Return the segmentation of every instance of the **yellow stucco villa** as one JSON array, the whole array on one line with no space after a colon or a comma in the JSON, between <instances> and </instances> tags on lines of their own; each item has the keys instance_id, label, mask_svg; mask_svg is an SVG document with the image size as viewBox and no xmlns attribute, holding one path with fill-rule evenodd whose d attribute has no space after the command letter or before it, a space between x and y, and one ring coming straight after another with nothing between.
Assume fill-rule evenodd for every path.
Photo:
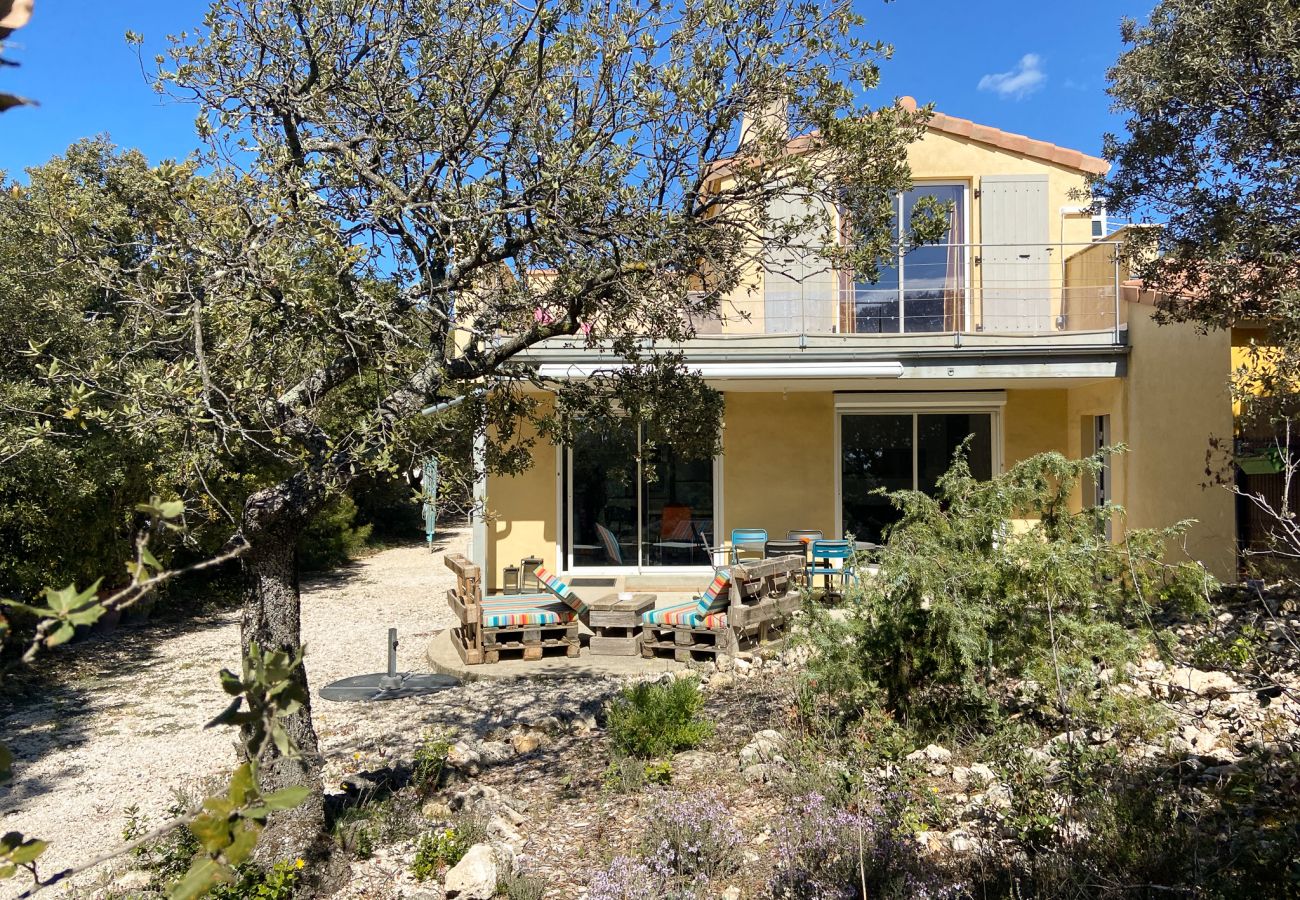
<instances>
[{"instance_id":1,"label":"yellow stucco villa","mask_svg":"<svg viewBox=\"0 0 1300 900\"><path fill-rule=\"evenodd\" d=\"M478 487L484 513L476 519L471 550L493 589L501 585L504 569L531 555L572 578L620 579L626 585L709 573L708 546L725 545L732 528L765 529L774 539L803 528L875 541L894 513L872 489L929 488L946 468L956 444L970 435L974 471L991 474L1037 452L1055 450L1075 457L1118 442L1129 447L1078 503L1112 500L1126 508L1130 527L1160 526L1195 518L1184 549L1220 577L1231 577L1236 567L1234 500L1228 490L1204 486L1209 441L1233 436L1233 410L1226 383L1233 343L1227 331L1202 335L1188 325L1157 326L1139 289L1127 284L1113 252L1124 236L1077 199L1089 175L1106 171L1103 159L938 113L909 152L915 186L897 199L904 221L917 197L929 195L952 204L947 239L900 254L875 284L856 283L809 260L787 259L778 271L755 271L753 283L731 299L732 314L705 325L685 349L688 362L726 397L722 453L710 462L678 459L670 447L657 447L637 469L638 434L593 434L566 448L539 442L533 468L520 476L485 479ZM597 351L559 342L530 353L545 377L578 379L606 362Z\"/></svg>"}]
</instances>

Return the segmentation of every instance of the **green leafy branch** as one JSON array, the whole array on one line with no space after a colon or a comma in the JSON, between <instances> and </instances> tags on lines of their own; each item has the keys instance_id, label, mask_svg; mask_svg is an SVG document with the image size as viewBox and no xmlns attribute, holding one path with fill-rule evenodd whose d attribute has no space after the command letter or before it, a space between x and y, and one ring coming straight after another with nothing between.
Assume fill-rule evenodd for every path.
<instances>
[{"instance_id":1,"label":"green leafy branch","mask_svg":"<svg viewBox=\"0 0 1300 900\"><path fill-rule=\"evenodd\" d=\"M272 743L284 757L296 758L299 753L282 721L296 712L306 703L305 689L292 675L302 666L303 650L291 653L281 650L265 650L252 641L243 659L242 677L224 669L220 675L223 688L233 698L229 706L208 724L240 727L248 760L233 773L225 796L208 797L202 804L203 811L188 825L202 849L183 878L171 889L172 900L193 900L220 883L231 883L236 877L235 867L247 860L255 847L261 830L271 813L296 807L306 800L310 792L306 786L293 786L263 795L258 786L259 757Z\"/></svg>"}]
</instances>

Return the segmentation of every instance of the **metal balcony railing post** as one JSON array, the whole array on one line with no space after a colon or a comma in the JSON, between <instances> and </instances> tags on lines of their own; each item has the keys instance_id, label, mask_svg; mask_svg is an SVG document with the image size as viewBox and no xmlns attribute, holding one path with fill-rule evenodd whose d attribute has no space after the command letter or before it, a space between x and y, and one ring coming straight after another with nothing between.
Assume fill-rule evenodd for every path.
<instances>
[{"instance_id":1,"label":"metal balcony railing post","mask_svg":"<svg viewBox=\"0 0 1300 900\"><path fill-rule=\"evenodd\" d=\"M1120 286L1120 270L1117 244L1112 244L1113 281L1114 285L1114 308L1113 341L1117 346L1120 342L1120 313L1121 309Z\"/></svg>"}]
</instances>

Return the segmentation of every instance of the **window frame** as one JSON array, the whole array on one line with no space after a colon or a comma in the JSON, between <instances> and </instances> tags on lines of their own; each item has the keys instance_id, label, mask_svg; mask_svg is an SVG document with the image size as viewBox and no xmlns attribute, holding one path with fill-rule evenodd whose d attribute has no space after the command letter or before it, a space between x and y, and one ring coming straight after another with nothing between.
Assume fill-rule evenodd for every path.
<instances>
[{"instance_id":1,"label":"window frame","mask_svg":"<svg viewBox=\"0 0 1300 900\"><path fill-rule=\"evenodd\" d=\"M844 535L843 456L843 418L847 415L911 414L912 420L912 490L918 489L919 469L918 429L920 414L986 414L990 415L991 470L994 475L1004 472L1004 440L1003 421L1006 398L1006 391L972 391L968 392L940 393L921 392L911 393L837 394L835 402L833 474L836 534Z\"/></svg>"},{"instance_id":2,"label":"window frame","mask_svg":"<svg viewBox=\"0 0 1300 900\"><path fill-rule=\"evenodd\" d=\"M883 331L879 334L907 334L905 305L906 257L902 243L904 195L910 191L924 197L923 190L932 187L955 187L961 190L961 221L964 240L958 244L962 249L962 285L959 292L962 300L961 329L967 333L973 328L973 312L972 308L974 267L973 263L975 254L969 251L975 246L971 230L973 218L971 180L960 178L928 178L914 180L910 190L896 192L894 198L895 230L891 236L894 250L895 268L898 274L897 298L899 326L897 331ZM872 287L869 282L860 282L845 272L844 293L851 293L852 307L850 311L850 319L856 323L856 305L858 284ZM910 332L918 334L947 332ZM857 332L855 327L853 334L875 332Z\"/></svg>"}]
</instances>

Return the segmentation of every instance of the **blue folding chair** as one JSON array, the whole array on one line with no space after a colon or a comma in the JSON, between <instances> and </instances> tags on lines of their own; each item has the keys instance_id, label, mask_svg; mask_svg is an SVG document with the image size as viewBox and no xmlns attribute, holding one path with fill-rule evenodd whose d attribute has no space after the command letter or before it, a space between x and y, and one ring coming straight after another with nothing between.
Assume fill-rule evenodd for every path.
<instances>
[{"instance_id":1,"label":"blue folding chair","mask_svg":"<svg viewBox=\"0 0 1300 900\"><path fill-rule=\"evenodd\" d=\"M857 575L853 562L856 547L853 542L845 540L814 540L811 546L812 562L807 566L808 586L812 588L816 575L824 576L824 592L826 596L841 595L843 588L850 580L857 582ZM837 577L840 582L839 590L835 589L834 581ZM835 561L841 561L839 566L834 565Z\"/></svg>"},{"instance_id":2,"label":"blue folding chair","mask_svg":"<svg viewBox=\"0 0 1300 900\"><path fill-rule=\"evenodd\" d=\"M750 553L755 558L760 559L764 558L764 550L768 537L767 531L763 529L732 529L731 534L731 562L735 564L741 562L741 553Z\"/></svg>"}]
</instances>

